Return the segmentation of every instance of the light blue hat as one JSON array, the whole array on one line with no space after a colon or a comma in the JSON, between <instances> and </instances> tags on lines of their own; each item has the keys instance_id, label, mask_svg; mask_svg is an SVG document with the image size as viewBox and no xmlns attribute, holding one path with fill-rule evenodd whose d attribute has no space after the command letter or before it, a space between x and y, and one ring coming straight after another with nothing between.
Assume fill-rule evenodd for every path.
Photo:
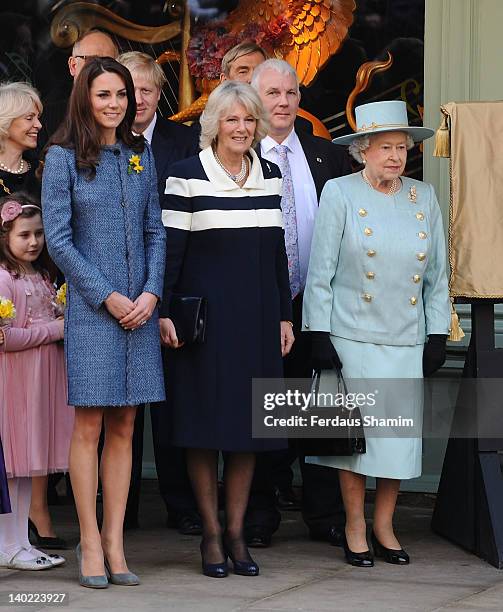
<instances>
[{"instance_id":1,"label":"light blue hat","mask_svg":"<svg viewBox=\"0 0 503 612\"><path fill-rule=\"evenodd\" d=\"M414 141L418 142L430 137L435 133L433 129L422 127L410 127L408 124L408 119L405 101L382 101L360 105L355 108L356 132L352 134L341 136L332 140L333 143L342 145L349 144L356 138L366 135L392 131L401 131L410 134Z\"/></svg>"}]
</instances>

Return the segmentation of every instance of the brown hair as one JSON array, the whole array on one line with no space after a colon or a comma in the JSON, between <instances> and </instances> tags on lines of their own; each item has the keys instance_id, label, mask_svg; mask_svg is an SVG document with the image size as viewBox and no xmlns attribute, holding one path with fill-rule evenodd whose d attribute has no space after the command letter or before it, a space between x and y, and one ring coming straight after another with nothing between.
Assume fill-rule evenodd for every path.
<instances>
[{"instance_id":1,"label":"brown hair","mask_svg":"<svg viewBox=\"0 0 503 612\"><path fill-rule=\"evenodd\" d=\"M14 257L8 245L8 237L14 226L17 218L31 218L37 215L42 216L42 211L38 208L33 208L32 206L40 207L40 203L35 199L23 192L17 192L5 197L0 198L0 211L5 203L15 201L22 205L31 205L29 208L23 209L16 219L0 223L0 263L15 279L23 276L24 272L22 266ZM45 243L42 251L37 260L33 263L33 267L46 279L52 282L56 281L57 269L50 257Z\"/></svg>"},{"instance_id":2,"label":"brown hair","mask_svg":"<svg viewBox=\"0 0 503 612\"><path fill-rule=\"evenodd\" d=\"M124 81L128 100L128 104L124 118L117 128L117 137L128 147L138 153L143 152L145 139L141 136L134 136L131 130L136 113L136 105L133 81L129 70L112 58L104 57L94 57L87 60L74 84L69 103L69 108L64 122L47 144L45 151L52 145L57 145L75 150L76 165L79 169L87 172L89 179L94 179L101 154L101 131L91 111L90 89L93 82L98 76L106 72L115 73Z\"/></svg>"}]
</instances>

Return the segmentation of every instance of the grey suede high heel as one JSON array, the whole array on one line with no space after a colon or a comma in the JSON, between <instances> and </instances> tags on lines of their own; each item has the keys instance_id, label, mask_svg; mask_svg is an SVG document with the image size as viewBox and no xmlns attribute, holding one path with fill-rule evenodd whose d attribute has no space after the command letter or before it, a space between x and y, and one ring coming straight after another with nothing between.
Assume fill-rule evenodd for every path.
<instances>
[{"instance_id":1,"label":"grey suede high heel","mask_svg":"<svg viewBox=\"0 0 503 612\"><path fill-rule=\"evenodd\" d=\"M108 560L105 558L104 560L105 568L110 578L110 582L115 585L124 586L135 586L140 584L140 581L137 575L131 572L119 573L112 573Z\"/></svg>"},{"instance_id":2,"label":"grey suede high heel","mask_svg":"<svg viewBox=\"0 0 503 612\"><path fill-rule=\"evenodd\" d=\"M108 587L109 583L106 575L86 576L82 575L82 565L81 548L79 543L76 548L76 553L78 565L79 579L79 584L84 587L96 589L103 589Z\"/></svg>"}]
</instances>

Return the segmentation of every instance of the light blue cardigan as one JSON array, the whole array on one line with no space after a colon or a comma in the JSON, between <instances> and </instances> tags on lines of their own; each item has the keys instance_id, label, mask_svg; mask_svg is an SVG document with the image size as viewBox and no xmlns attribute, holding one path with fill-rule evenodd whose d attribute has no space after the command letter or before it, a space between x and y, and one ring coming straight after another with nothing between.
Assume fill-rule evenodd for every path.
<instances>
[{"instance_id":1,"label":"light blue cardigan","mask_svg":"<svg viewBox=\"0 0 503 612\"><path fill-rule=\"evenodd\" d=\"M334 335L357 341L400 346L422 344L428 334L448 334L450 323L450 307L446 269L445 241L440 210L432 185L402 176L402 189L394 196L388 196L373 189L363 180L361 172L328 181L323 189L314 232L308 274L303 303L303 331L327 331Z\"/></svg>"}]
</instances>

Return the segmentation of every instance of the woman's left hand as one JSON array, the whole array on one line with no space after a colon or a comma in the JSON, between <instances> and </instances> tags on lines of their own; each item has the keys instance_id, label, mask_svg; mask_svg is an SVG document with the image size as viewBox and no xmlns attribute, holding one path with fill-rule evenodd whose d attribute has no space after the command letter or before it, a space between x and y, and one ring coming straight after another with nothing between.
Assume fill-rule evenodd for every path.
<instances>
[{"instance_id":1,"label":"woman's left hand","mask_svg":"<svg viewBox=\"0 0 503 612\"><path fill-rule=\"evenodd\" d=\"M446 342L448 337L447 335L433 334L428 335L428 342L424 345L423 358L423 376L428 377L442 367L446 359Z\"/></svg>"},{"instance_id":2,"label":"woman's left hand","mask_svg":"<svg viewBox=\"0 0 503 612\"><path fill-rule=\"evenodd\" d=\"M293 332L291 323L288 321L281 321L280 325L281 333L281 349L282 357L285 357L290 351L295 340Z\"/></svg>"},{"instance_id":3,"label":"woman's left hand","mask_svg":"<svg viewBox=\"0 0 503 612\"><path fill-rule=\"evenodd\" d=\"M151 317L158 301L158 297L151 293L147 292L144 292L133 302L135 307L129 314L122 318L119 322L122 327L127 330L134 330L145 324Z\"/></svg>"}]
</instances>

